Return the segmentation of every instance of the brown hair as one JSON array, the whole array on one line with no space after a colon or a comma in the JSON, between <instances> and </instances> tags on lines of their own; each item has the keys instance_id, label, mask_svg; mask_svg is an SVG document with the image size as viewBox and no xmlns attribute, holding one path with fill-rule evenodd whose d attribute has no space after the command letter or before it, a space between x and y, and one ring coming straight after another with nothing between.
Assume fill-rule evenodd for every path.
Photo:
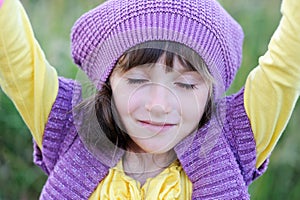
<instances>
[{"instance_id":1,"label":"brown hair","mask_svg":"<svg viewBox=\"0 0 300 200\"><path fill-rule=\"evenodd\" d=\"M176 55L178 59L183 66L193 71L198 71L206 81L209 87L210 93L204 113L199 123L199 128L209 120L214 110L212 91L213 79L208 70L205 63L197 53L184 45L175 42L159 41L153 41L138 45L124 53L117 62L115 69L121 70L125 72L137 66L149 63L156 63L161 56L165 53L165 64L171 68L173 67L174 58ZM105 134L112 143L123 149L134 149L135 144L134 143L129 136L117 123L115 117L117 113L112 96L112 91L108 79L96 96L96 102L95 106L97 119L100 126Z\"/></svg>"}]
</instances>

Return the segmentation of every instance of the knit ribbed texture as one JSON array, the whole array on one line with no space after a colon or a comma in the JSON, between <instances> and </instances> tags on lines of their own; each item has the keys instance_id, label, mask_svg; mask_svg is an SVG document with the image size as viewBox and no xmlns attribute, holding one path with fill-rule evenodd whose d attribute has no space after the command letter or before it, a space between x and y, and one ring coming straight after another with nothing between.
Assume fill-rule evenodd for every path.
<instances>
[{"instance_id":1,"label":"knit ribbed texture","mask_svg":"<svg viewBox=\"0 0 300 200\"><path fill-rule=\"evenodd\" d=\"M177 145L175 149L178 157L184 170L193 184L192 199L249 199L249 195L247 189L247 185L264 172L266 165L258 170L255 169L256 155L255 144L249 121L243 106L243 90L236 95L225 98L219 105L219 110L221 119L211 121L202 128L196 133L191 135ZM80 91L78 87L73 81L66 79L60 79L58 96L54 104L44 133L43 148L42 153L35 144L35 162L44 169L49 176L41 195L41 199L88 199L99 183L108 173L109 167L97 160L99 155L96 156L89 152L79 137L73 121L72 112L69 112L72 107L72 102L78 97ZM123 155L118 155L119 158Z\"/></svg>"},{"instance_id":2,"label":"knit ribbed texture","mask_svg":"<svg viewBox=\"0 0 300 200\"><path fill-rule=\"evenodd\" d=\"M261 175L265 169L255 170L256 154L255 143L249 120L244 109L243 98L243 89L237 94L227 98L218 104L218 110L220 118L213 119L195 134L191 135L183 141L177 145L175 149L183 168L193 184L194 191L192 195L193 199L234 199L238 200L245 199L250 199L247 189L247 185L253 181L257 174ZM225 113L224 119L221 118Z\"/></svg>"},{"instance_id":3,"label":"knit ribbed texture","mask_svg":"<svg viewBox=\"0 0 300 200\"><path fill-rule=\"evenodd\" d=\"M228 130L225 131L225 136L229 143L234 154L234 155L240 164L239 166L242 172L243 177L245 182L247 186L254 180L258 177L263 173L264 173L267 167L268 161L267 159L257 171L254 166L256 166L256 154L252 153L257 151L256 150L255 142L252 131L249 121L248 117L244 108L244 90L241 90L240 92L234 95L227 97L225 103L226 101L227 109L226 122Z\"/></svg>"},{"instance_id":4,"label":"knit ribbed texture","mask_svg":"<svg viewBox=\"0 0 300 200\"><path fill-rule=\"evenodd\" d=\"M72 106L76 101L80 100L80 90L77 84L73 81L63 78L59 78L59 92L50 114L44 133L42 151L42 153L35 143L34 160L37 165L38 165L49 175L48 180L44 186L40 199L50 200L51 199L87 199L98 184L100 180L106 176L108 168L96 160L86 149L83 145L78 136L76 128L74 124L72 113Z\"/></svg>"},{"instance_id":5,"label":"knit ribbed texture","mask_svg":"<svg viewBox=\"0 0 300 200\"><path fill-rule=\"evenodd\" d=\"M75 90L76 87L79 87L79 85L76 85L74 81L69 81L63 78L60 78L59 83L59 92L57 97L56 102L53 106L47 122L47 126L45 128L45 133L43 137L43 153L42 158L38 151L36 151L36 154L40 155L46 165L46 169L45 172L49 174L48 172L53 170L54 166L59 158L61 154L63 154L67 149L73 141L76 136L76 132L69 130L72 126L72 105L70 101L73 99L73 91L81 91L79 90ZM77 96L79 97L79 93ZM69 134L66 133L73 133Z\"/></svg>"},{"instance_id":6,"label":"knit ribbed texture","mask_svg":"<svg viewBox=\"0 0 300 200\"><path fill-rule=\"evenodd\" d=\"M241 62L241 57L243 37L243 33L241 28L227 12L214 0L191 1L187 0L126 0L122 1L118 0L110 0L83 15L75 24L72 30L72 55L75 62L84 70L95 85L99 85L99 81L105 82L115 64L117 59L128 49L142 42L157 40L165 40L177 42L185 45L196 51L204 60L213 76L218 82L216 90L218 96L229 87Z\"/></svg>"}]
</instances>

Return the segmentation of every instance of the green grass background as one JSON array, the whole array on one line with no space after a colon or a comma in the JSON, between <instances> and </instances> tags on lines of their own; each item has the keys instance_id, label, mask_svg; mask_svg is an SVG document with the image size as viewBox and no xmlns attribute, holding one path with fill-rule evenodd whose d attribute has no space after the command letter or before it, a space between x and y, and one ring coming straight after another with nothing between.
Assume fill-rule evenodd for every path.
<instances>
[{"instance_id":1,"label":"green grass background","mask_svg":"<svg viewBox=\"0 0 300 200\"><path fill-rule=\"evenodd\" d=\"M38 199L39 194L46 179L46 177L41 170L32 164L32 139L30 134L24 123L10 101L0 90L0 200L15 199L25 200L30 199ZM22 0L32 23L37 38L45 52L46 55L51 64L56 67L59 74L66 77L74 78L76 74L77 70L70 56L70 42L69 37L71 28L76 19L84 12L93 7L99 4L100 0ZM299 132L300 128L300 105L299 101L296 109L286 130L279 142L271 157L271 162L267 172L250 186L251 199L260 200L279 200L283 199L288 200L296 200L300 199L300 136ZM281 0L253 0L249 1L233 0L220 0L221 4L233 15L242 26L245 32L244 53L242 67L238 74L236 79L228 94L238 91L243 84L250 70L257 65L258 58L266 51L269 40L279 22L280 16L279 11Z\"/></svg>"}]
</instances>

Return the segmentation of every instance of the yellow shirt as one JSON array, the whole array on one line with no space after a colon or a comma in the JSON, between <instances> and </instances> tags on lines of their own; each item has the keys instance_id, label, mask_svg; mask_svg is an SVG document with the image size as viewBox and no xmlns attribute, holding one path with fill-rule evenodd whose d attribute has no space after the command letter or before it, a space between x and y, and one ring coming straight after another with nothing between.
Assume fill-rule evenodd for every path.
<instances>
[{"instance_id":1,"label":"yellow shirt","mask_svg":"<svg viewBox=\"0 0 300 200\"><path fill-rule=\"evenodd\" d=\"M247 79L245 87L245 108L250 120L256 142L257 154L257 168L267 158L274 147L287 124L300 91L300 58L299 54L300 50L300 39L299 35L300 31L300 0L283 0L282 9L283 17L279 27L272 38L267 52L259 61L259 66L252 71ZM47 61L41 49L34 36L32 29L25 12L18 0L5 0L3 6L0 10L0 84L3 90L12 100L31 132L39 147L42 148L42 140L44 128L53 103L55 100L58 90L58 80L56 71ZM98 199L103 195L114 195L116 191L109 191L106 183L113 184L120 181L123 188L129 187L136 194L143 195L147 192L146 198L150 194L164 195L168 190L165 186L180 182L183 190L188 194L192 187L187 177L180 166L176 165L172 165L160 174L149 181L139 191L140 187L136 181L132 180L123 173L119 163L116 167L111 169L109 174L99 185L96 190L92 195L90 199ZM167 176L165 172L173 172L177 175L171 176ZM177 189L173 189L171 195L175 194ZM111 183L110 179L116 180ZM98 191L108 191L104 193Z\"/></svg>"},{"instance_id":2,"label":"yellow shirt","mask_svg":"<svg viewBox=\"0 0 300 200\"><path fill-rule=\"evenodd\" d=\"M180 164L178 160L177 160L164 170L158 175L156 177L147 179L147 180L143 186L137 181L133 179L125 174L122 165L122 161L119 162L116 167L110 169L107 177L100 183L95 191L90 198L96 200L127 199L136 199L153 200L151 199L160 200L184 200L191 199L192 189L192 184L187 177Z\"/></svg>"}]
</instances>

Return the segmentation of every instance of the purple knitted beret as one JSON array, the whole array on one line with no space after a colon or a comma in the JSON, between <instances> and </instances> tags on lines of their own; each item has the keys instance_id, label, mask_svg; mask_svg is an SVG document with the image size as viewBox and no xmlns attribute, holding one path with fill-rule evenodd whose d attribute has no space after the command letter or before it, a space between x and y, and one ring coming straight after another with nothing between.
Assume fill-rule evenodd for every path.
<instances>
[{"instance_id":1,"label":"purple knitted beret","mask_svg":"<svg viewBox=\"0 0 300 200\"><path fill-rule=\"evenodd\" d=\"M101 82L105 82L119 57L127 50L138 44L150 41L160 40L177 42L183 44L197 52L201 56L208 67L211 74L218 82L217 90L225 92L230 86L241 63L243 36L243 32L240 26L222 7L217 1L213 0L109 0L86 13L78 19L72 29L72 54L74 61L83 70L96 86Z\"/></svg>"}]
</instances>

